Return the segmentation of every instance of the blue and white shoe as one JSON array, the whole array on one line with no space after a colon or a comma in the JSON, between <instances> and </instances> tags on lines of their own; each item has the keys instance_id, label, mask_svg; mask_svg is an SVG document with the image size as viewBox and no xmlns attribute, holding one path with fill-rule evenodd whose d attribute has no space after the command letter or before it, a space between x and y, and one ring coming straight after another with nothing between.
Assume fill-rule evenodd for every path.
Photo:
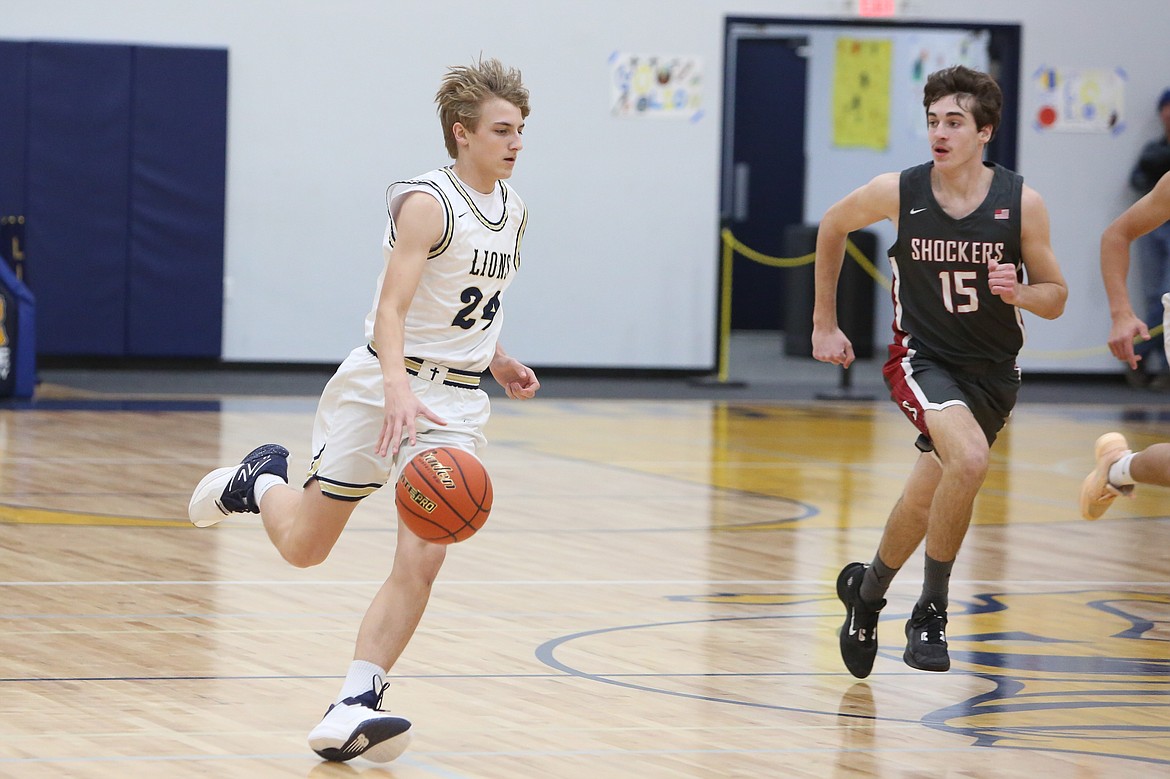
<instances>
[{"instance_id":1,"label":"blue and white shoe","mask_svg":"<svg viewBox=\"0 0 1170 779\"><path fill-rule=\"evenodd\" d=\"M406 719L389 714L381 709L382 698L389 684L374 676L372 689L360 695L348 698L330 706L321 722L308 735L309 746L323 759L336 762L346 761L359 756L376 763L390 762L400 756L409 745L411 738L411 723Z\"/></svg>"},{"instance_id":2,"label":"blue and white shoe","mask_svg":"<svg viewBox=\"0 0 1170 779\"><path fill-rule=\"evenodd\" d=\"M196 487L189 502L188 510L190 520L196 527L205 527L216 524L233 513L259 513L259 508L254 498L253 491L257 477L265 473L273 474L287 482L287 464L288 450L277 444L265 444L255 449L246 456L240 464L217 469L205 476Z\"/></svg>"}]
</instances>

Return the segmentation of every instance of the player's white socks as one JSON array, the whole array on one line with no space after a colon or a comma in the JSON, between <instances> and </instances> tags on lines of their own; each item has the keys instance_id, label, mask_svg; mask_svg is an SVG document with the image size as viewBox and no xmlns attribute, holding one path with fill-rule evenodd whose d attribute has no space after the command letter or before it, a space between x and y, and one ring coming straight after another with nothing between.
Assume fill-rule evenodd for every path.
<instances>
[{"instance_id":1,"label":"player's white socks","mask_svg":"<svg viewBox=\"0 0 1170 779\"><path fill-rule=\"evenodd\" d=\"M265 473L257 477L253 489L254 498L257 506L259 506L264 495L270 488L279 484L287 483L277 475L269 473Z\"/></svg>"},{"instance_id":2,"label":"player's white socks","mask_svg":"<svg viewBox=\"0 0 1170 779\"><path fill-rule=\"evenodd\" d=\"M383 681L387 674L386 670L370 662L358 660L353 660L351 664L341 690L335 702L339 703L346 698L357 696L369 691L374 688L374 676Z\"/></svg>"},{"instance_id":3,"label":"player's white socks","mask_svg":"<svg viewBox=\"0 0 1170 779\"><path fill-rule=\"evenodd\" d=\"M1135 454L1130 450L1109 468L1108 479L1109 483L1116 487L1122 487L1136 484L1130 473L1130 464Z\"/></svg>"}]
</instances>

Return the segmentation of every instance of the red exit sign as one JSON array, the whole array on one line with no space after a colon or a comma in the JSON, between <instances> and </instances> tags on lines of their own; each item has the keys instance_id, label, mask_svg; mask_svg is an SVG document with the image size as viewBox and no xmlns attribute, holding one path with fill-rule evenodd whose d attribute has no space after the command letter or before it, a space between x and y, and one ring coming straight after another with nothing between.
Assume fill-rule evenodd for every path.
<instances>
[{"instance_id":1,"label":"red exit sign","mask_svg":"<svg viewBox=\"0 0 1170 779\"><path fill-rule=\"evenodd\" d=\"M896 0L858 0L858 12L861 17L893 17L896 13Z\"/></svg>"}]
</instances>

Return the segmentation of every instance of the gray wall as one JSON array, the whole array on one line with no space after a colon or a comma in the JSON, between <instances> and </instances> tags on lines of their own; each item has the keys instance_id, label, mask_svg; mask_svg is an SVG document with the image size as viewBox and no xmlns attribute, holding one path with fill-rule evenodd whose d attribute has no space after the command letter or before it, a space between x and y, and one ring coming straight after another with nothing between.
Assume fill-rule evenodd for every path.
<instances>
[{"instance_id":1,"label":"gray wall","mask_svg":"<svg viewBox=\"0 0 1170 779\"><path fill-rule=\"evenodd\" d=\"M444 68L486 54L521 67L534 97L523 153L513 182L531 207L523 272L509 296L504 344L534 366L705 368L714 365L722 46L725 16L846 18L853 4L843 0L635 0L463 2L452 0L3 0L0 31L6 38L224 46L230 50L228 201L224 354L228 361L336 362L358 342L379 267L385 185L447 162L431 99ZM909 0L901 5L905 19L1023 24L1022 116L1036 110L1028 80L1037 67L1122 68L1128 73L1129 126L1119 135L1043 134L1021 127L1019 169L1049 203L1055 247L1072 287L1068 313L1055 324L1031 318L1024 365L1038 370L1117 370L1103 350L1109 319L1097 273L1097 243L1102 228L1131 201L1125 175L1141 144L1159 131L1152 103L1170 80L1165 51L1170 19L1165 0L1127 0L1106 4L1071 4L1064 0ZM703 60L705 115L697 121L612 118L607 61L613 52L695 56ZM843 195L865 179L842 175L835 195Z\"/></svg>"}]
</instances>

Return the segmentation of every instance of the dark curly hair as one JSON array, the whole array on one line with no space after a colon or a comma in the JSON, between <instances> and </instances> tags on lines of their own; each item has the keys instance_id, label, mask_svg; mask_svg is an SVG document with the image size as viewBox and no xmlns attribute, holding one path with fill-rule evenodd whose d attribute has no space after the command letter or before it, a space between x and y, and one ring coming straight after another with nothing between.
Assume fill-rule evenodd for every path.
<instances>
[{"instance_id":1,"label":"dark curly hair","mask_svg":"<svg viewBox=\"0 0 1170 779\"><path fill-rule=\"evenodd\" d=\"M989 74L960 65L933 72L928 76L924 89L923 105L928 110L931 105L947 96L954 95L960 106L971 113L978 129L991 125L993 137L1000 123L1003 101L1002 91L997 83Z\"/></svg>"}]
</instances>

